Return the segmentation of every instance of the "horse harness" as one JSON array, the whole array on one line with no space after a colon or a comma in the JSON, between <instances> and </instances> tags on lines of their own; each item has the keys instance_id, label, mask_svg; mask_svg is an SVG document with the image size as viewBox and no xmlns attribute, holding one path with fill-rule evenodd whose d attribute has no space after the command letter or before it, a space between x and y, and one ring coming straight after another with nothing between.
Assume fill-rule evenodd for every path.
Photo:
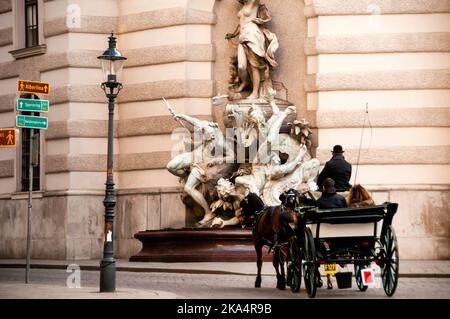
<instances>
[{"instance_id":1,"label":"horse harness","mask_svg":"<svg viewBox=\"0 0 450 319\"><path fill-rule=\"evenodd\" d=\"M264 214L268 214L272 215L277 207L280 207L282 211L281 210L280 219L284 213L289 213L289 210L284 207L284 205L282 205L278 206L266 207L255 213L255 218L253 224L252 233L254 237L256 234L256 229L258 225L260 220ZM272 230L275 235L274 237L276 241L272 241L264 237L261 237L261 238L269 248L269 253L273 250L278 247L286 246L287 245L287 241L282 243L278 242L278 235L283 228L282 224L281 227L280 232L276 230L274 225L273 224L272 229ZM270 216L264 221L266 224L270 224Z\"/></svg>"}]
</instances>

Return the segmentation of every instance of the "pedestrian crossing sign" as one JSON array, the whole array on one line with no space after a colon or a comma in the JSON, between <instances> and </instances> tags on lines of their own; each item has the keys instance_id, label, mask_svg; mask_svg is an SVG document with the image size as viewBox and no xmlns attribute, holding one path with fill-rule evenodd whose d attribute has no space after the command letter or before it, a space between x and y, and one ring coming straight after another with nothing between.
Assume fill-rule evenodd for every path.
<instances>
[{"instance_id":1,"label":"pedestrian crossing sign","mask_svg":"<svg viewBox=\"0 0 450 319\"><path fill-rule=\"evenodd\" d=\"M0 147L16 147L16 130L13 128L1 128L0 131Z\"/></svg>"}]
</instances>

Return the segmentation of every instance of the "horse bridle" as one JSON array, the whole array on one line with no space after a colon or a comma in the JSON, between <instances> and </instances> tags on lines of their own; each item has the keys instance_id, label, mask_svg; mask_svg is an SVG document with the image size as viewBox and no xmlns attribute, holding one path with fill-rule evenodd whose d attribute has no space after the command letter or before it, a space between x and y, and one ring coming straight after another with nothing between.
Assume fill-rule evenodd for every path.
<instances>
[{"instance_id":1,"label":"horse bridle","mask_svg":"<svg viewBox=\"0 0 450 319\"><path fill-rule=\"evenodd\" d=\"M296 206L300 204L299 201L299 193L292 190L290 190L286 193L285 198L283 203L282 201L282 205L286 207L291 209L295 209Z\"/></svg>"}]
</instances>

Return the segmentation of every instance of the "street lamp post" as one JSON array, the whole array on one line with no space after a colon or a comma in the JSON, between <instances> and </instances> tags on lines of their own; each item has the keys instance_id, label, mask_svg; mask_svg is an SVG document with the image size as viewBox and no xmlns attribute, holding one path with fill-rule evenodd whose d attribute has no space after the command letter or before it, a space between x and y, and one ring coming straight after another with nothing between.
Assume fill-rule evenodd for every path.
<instances>
[{"instance_id":1,"label":"street lamp post","mask_svg":"<svg viewBox=\"0 0 450 319\"><path fill-rule=\"evenodd\" d=\"M105 196L103 203L105 208L104 241L103 257L100 266L100 292L115 292L115 274L116 272L114 255L113 238L114 211L116 203L116 196L114 188L113 171L113 147L114 113L115 99L123 86L119 81L124 60L126 60L116 48L116 38L113 32L109 38L109 47L102 55L97 58L101 60L104 80L101 86L105 93L108 100L108 109L109 113L108 124L107 172Z\"/></svg>"}]
</instances>

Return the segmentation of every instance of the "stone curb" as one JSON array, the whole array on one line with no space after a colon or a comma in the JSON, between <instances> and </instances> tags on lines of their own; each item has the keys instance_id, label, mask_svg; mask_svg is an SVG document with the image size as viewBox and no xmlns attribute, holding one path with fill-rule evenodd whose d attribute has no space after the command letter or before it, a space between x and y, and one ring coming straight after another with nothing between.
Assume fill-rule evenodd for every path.
<instances>
[{"instance_id":1,"label":"stone curb","mask_svg":"<svg viewBox=\"0 0 450 319\"><path fill-rule=\"evenodd\" d=\"M116 271L143 273L174 273L197 274L226 275L252 276L256 275L253 273L222 270L206 269L182 268L170 268L148 267L140 267L116 266ZM399 272L399 277L406 278L450 278L450 273L418 273L414 272L408 273ZM31 269L53 269L66 270L68 265L60 264L46 264L40 263L38 264L31 264ZM15 263L0 263L0 269L5 268L24 268L25 264ZM100 270L99 266L87 265L80 265L81 270L86 271L98 271ZM272 274L267 273L263 273L262 276L272 276Z\"/></svg>"}]
</instances>

